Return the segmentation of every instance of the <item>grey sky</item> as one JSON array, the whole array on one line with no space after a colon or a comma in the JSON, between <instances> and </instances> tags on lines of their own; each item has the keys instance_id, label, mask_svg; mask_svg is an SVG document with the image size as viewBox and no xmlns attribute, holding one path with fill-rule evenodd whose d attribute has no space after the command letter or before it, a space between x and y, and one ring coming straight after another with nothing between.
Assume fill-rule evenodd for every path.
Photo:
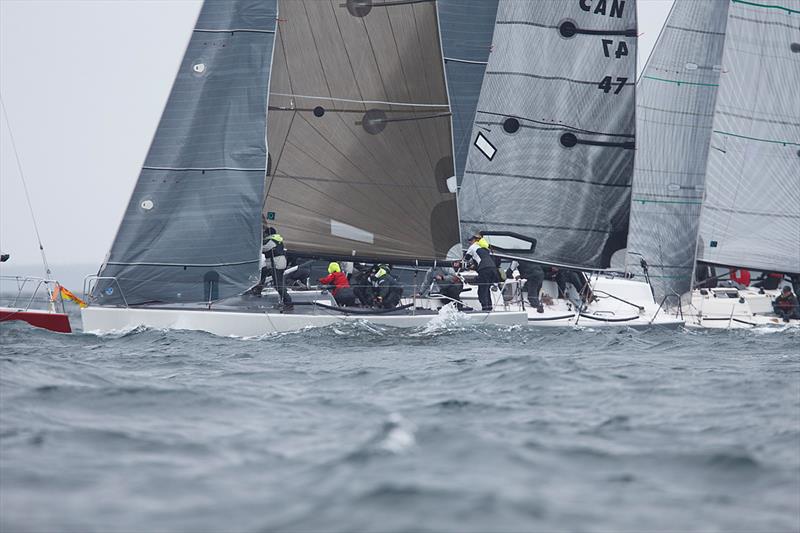
<instances>
[{"instance_id":1,"label":"grey sky","mask_svg":"<svg viewBox=\"0 0 800 533\"><path fill-rule=\"evenodd\" d=\"M90 263L99 265L110 246L155 130L202 0L0 0L0 91L6 105L48 258L55 265ZM0 249L12 253L15 265L39 263L39 256L33 228L11 148L5 117L0 118ZM638 0L640 39L639 62L641 70L674 0Z\"/></svg>"}]
</instances>

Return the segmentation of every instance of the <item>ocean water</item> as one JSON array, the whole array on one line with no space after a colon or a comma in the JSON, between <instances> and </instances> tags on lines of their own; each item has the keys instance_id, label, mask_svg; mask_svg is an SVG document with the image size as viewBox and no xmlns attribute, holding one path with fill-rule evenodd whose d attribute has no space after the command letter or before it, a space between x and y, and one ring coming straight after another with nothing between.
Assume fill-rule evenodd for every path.
<instances>
[{"instance_id":1,"label":"ocean water","mask_svg":"<svg viewBox=\"0 0 800 533\"><path fill-rule=\"evenodd\" d=\"M222 338L195 332L140 330L113 336L60 335L6 322L0 325L0 531L510 531L800 531L800 332L763 330L746 332L594 330L547 331L530 328L427 328L410 333L360 324L250 339Z\"/></svg>"}]
</instances>

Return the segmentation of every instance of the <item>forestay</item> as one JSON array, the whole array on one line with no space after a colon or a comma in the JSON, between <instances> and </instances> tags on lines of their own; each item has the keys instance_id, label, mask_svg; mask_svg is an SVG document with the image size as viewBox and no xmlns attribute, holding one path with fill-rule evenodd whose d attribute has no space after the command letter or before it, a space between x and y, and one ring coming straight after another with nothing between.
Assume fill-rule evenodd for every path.
<instances>
[{"instance_id":1,"label":"forestay","mask_svg":"<svg viewBox=\"0 0 800 533\"><path fill-rule=\"evenodd\" d=\"M732 0L729 9L722 74L716 106L706 180L706 197L701 214L699 259L709 263L788 273L800 273L800 113L800 0L748 1Z\"/></svg>"},{"instance_id":2,"label":"forestay","mask_svg":"<svg viewBox=\"0 0 800 533\"><path fill-rule=\"evenodd\" d=\"M472 143L472 135L476 110L486 67L491 50L496 17L498 0L437 0L448 90L452 114L456 177L459 185L462 181L468 152Z\"/></svg>"},{"instance_id":3,"label":"forestay","mask_svg":"<svg viewBox=\"0 0 800 533\"><path fill-rule=\"evenodd\" d=\"M696 244L715 101L719 83L727 17L727 2L687 0L676 0L638 84L637 121L637 148L632 197L630 231L628 241L628 271L641 274L640 261L643 257L648 264L652 287L658 300L667 295L681 295L689 290L694 265Z\"/></svg>"},{"instance_id":4,"label":"forestay","mask_svg":"<svg viewBox=\"0 0 800 533\"><path fill-rule=\"evenodd\" d=\"M377 2L330 0L282 0L269 103L269 142L271 161L264 212L266 218L285 238L290 252L309 255L399 261L443 259L459 237L455 194L448 190L448 180L454 176L451 124L435 1Z\"/></svg>"},{"instance_id":5,"label":"forestay","mask_svg":"<svg viewBox=\"0 0 800 533\"><path fill-rule=\"evenodd\" d=\"M632 0L546 0L531 2L500 0L493 43L477 111L476 122L459 201L464 234L480 231L495 235L490 240L497 250L508 255L588 268L608 268L612 254L626 245L634 155L636 44L636 9Z\"/></svg>"},{"instance_id":6,"label":"forestay","mask_svg":"<svg viewBox=\"0 0 800 533\"><path fill-rule=\"evenodd\" d=\"M117 282L101 280L93 294L102 303L126 303L201 301L232 295L245 289L258 269L260 242L260 214L266 162L266 100L276 20L275 0L206 0L201 10L150 149L107 260L101 268L100 275L116 277Z\"/></svg>"}]
</instances>

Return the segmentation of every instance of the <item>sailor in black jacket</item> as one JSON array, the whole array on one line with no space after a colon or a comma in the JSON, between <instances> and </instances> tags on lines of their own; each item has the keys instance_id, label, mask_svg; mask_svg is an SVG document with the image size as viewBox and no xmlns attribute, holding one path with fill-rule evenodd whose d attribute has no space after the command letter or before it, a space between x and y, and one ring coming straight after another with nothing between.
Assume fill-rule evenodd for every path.
<instances>
[{"instance_id":1,"label":"sailor in black jacket","mask_svg":"<svg viewBox=\"0 0 800 533\"><path fill-rule=\"evenodd\" d=\"M488 248L481 246L482 236L476 234L469 238L469 247L465 255L477 264L478 280L478 296L483 311L492 311L491 288L492 285L500 282L500 276L496 264L491 256Z\"/></svg>"}]
</instances>

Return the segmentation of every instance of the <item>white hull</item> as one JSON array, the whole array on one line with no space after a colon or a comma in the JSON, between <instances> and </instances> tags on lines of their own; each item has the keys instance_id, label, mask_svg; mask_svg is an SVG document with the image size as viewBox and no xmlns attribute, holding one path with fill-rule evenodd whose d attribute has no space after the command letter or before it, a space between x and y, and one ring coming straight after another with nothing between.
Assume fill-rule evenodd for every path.
<instances>
[{"instance_id":1,"label":"white hull","mask_svg":"<svg viewBox=\"0 0 800 533\"><path fill-rule=\"evenodd\" d=\"M590 328L605 327L620 327L643 328L658 327L677 328L684 325L683 318L668 313L654 301L649 285L643 282L623 278L600 275L596 275L591 278L592 288L597 299L581 311L579 303L579 296L570 288L570 299L558 299L556 282L545 280L540 294L549 296L552 301L551 305L543 305L543 312L540 313L529 305L527 295L516 281L506 281L502 291L492 291L493 307L497 309L525 311L528 325L538 327L586 327ZM461 300L469 307L480 309L476 286L467 284ZM439 305L443 305L444 301L431 298L431 308L435 309Z\"/></svg>"},{"instance_id":2,"label":"white hull","mask_svg":"<svg viewBox=\"0 0 800 533\"><path fill-rule=\"evenodd\" d=\"M691 305L688 310L684 309L687 327L709 329L751 329L757 327L800 327L800 320L792 319L787 323L773 313L772 303L779 294L780 290L767 290L761 291L756 288L749 287L744 289L729 288L697 289L692 292L691 299Z\"/></svg>"},{"instance_id":3,"label":"white hull","mask_svg":"<svg viewBox=\"0 0 800 533\"><path fill-rule=\"evenodd\" d=\"M383 314L349 315L322 311L316 314L269 313L155 308L122 308L91 306L81 310L84 332L102 334L128 331L141 326L158 329L170 329L204 331L220 336L255 337L267 334L296 331L311 327L322 327L359 321L365 321L376 325L403 328L419 328L444 318L460 324L522 325L526 320L526 314L522 312L459 313L444 311L440 314Z\"/></svg>"}]
</instances>

